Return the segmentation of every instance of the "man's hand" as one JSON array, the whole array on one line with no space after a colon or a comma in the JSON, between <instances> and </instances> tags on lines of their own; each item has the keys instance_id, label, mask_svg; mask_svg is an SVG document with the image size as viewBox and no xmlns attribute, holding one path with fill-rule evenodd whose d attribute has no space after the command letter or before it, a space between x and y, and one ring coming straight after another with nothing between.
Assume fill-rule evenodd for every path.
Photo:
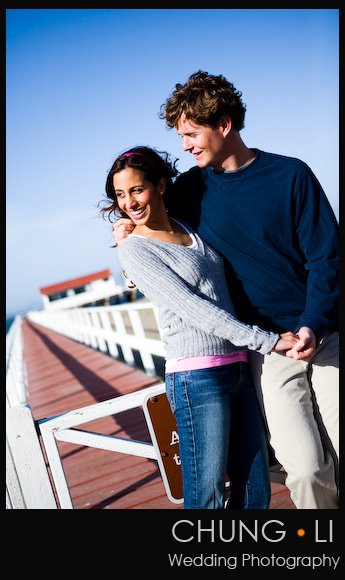
<instances>
[{"instance_id":1,"label":"man's hand","mask_svg":"<svg viewBox=\"0 0 345 580\"><path fill-rule=\"evenodd\" d=\"M285 353L287 357L292 358L296 360L307 360L311 357L315 350L316 344L316 338L313 331L308 327L301 327L296 334L298 340L296 344L289 350Z\"/></svg>"},{"instance_id":2,"label":"man's hand","mask_svg":"<svg viewBox=\"0 0 345 580\"><path fill-rule=\"evenodd\" d=\"M273 351L280 352L291 351L297 344L299 340L297 336L288 330L287 332L280 334L280 338L273 349Z\"/></svg>"},{"instance_id":3,"label":"man's hand","mask_svg":"<svg viewBox=\"0 0 345 580\"><path fill-rule=\"evenodd\" d=\"M120 244L129 234L131 234L135 226L133 222L128 218L121 218L115 222L112 226L112 234L114 238L116 246Z\"/></svg>"}]
</instances>

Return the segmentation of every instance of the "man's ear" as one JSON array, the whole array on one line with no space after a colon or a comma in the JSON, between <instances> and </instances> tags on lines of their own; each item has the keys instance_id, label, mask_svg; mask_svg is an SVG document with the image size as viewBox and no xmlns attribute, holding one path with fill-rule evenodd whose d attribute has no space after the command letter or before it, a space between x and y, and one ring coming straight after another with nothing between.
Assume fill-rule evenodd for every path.
<instances>
[{"instance_id":1,"label":"man's ear","mask_svg":"<svg viewBox=\"0 0 345 580\"><path fill-rule=\"evenodd\" d=\"M230 116L228 115L223 115L220 120L219 123L219 127L222 129L224 137L225 136L227 136L230 132L232 128L232 121Z\"/></svg>"}]
</instances>

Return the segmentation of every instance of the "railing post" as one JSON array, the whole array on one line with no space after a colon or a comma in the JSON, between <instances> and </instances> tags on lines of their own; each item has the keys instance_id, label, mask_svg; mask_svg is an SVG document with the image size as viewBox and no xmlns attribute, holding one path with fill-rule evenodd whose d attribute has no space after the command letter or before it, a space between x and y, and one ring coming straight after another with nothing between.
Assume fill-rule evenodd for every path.
<instances>
[{"instance_id":1,"label":"railing post","mask_svg":"<svg viewBox=\"0 0 345 580\"><path fill-rule=\"evenodd\" d=\"M95 309L90 312L92 320L96 335L96 339L98 347L102 352L106 352L107 351L107 347L106 342L104 338L101 333L102 330L101 325L100 318L98 313Z\"/></svg>"},{"instance_id":2,"label":"railing post","mask_svg":"<svg viewBox=\"0 0 345 580\"><path fill-rule=\"evenodd\" d=\"M51 470L54 476L54 482L60 502L61 509L74 509L64 471L58 448L55 437L54 432L45 427L45 422L41 421L39 425L48 459Z\"/></svg>"},{"instance_id":3,"label":"railing post","mask_svg":"<svg viewBox=\"0 0 345 580\"><path fill-rule=\"evenodd\" d=\"M139 313L137 310L131 310L128 312L135 336L139 338L145 339L146 337L145 333ZM143 365L147 374L152 375L156 374L155 367L152 355L146 350L142 349L139 350Z\"/></svg>"},{"instance_id":4,"label":"railing post","mask_svg":"<svg viewBox=\"0 0 345 580\"><path fill-rule=\"evenodd\" d=\"M120 311L112 311L112 315L117 331L124 336L127 334L124 322ZM135 366L135 361L133 353L131 348L125 344L121 344L124 359L127 364L131 366Z\"/></svg>"},{"instance_id":5,"label":"railing post","mask_svg":"<svg viewBox=\"0 0 345 580\"><path fill-rule=\"evenodd\" d=\"M105 332L106 338L106 343L108 347L108 350L111 356L115 358L119 358L119 352L118 348L116 344L111 338L110 334L112 330L109 318L109 312L107 311L103 311L103 309L100 313L103 328Z\"/></svg>"},{"instance_id":6,"label":"railing post","mask_svg":"<svg viewBox=\"0 0 345 580\"><path fill-rule=\"evenodd\" d=\"M87 323L89 335L89 343L91 347L97 349L98 345L97 339L95 335L94 326L94 320L93 315L94 311L89 310L86 314Z\"/></svg>"},{"instance_id":7,"label":"railing post","mask_svg":"<svg viewBox=\"0 0 345 580\"><path fill-rule=\"evenodd\" d=\"M17 406L6 410L6 425L7 447L6 484L11 509L58 509L50 481L30 409L24 406Z\"/></svg>"}]
</instances>

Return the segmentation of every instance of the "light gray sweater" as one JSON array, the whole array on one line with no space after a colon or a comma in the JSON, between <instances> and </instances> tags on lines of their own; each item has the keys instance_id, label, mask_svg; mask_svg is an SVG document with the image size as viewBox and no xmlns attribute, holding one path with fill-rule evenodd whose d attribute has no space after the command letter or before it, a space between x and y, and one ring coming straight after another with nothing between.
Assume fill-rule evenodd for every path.
<instances>
[{"instance_id":1,"label":"light gray sweater","mask_svg":"<svg viewBox=\"0 0 345 580\"><path fill-rule=\"evenodd\" d=\"M278 334L245 324L238 320L228 291L224 273L222 258L193 231L197 247L188 247L155 240L132 234L123 240L117 250L120 261L125 272L138 288L159 310L159 317L167 359L189 356L195 356L227 354L247 348L265 354L271 351L279 338ZM185 229L191 231L184 225Z\"/></svg>"}]
</instances>

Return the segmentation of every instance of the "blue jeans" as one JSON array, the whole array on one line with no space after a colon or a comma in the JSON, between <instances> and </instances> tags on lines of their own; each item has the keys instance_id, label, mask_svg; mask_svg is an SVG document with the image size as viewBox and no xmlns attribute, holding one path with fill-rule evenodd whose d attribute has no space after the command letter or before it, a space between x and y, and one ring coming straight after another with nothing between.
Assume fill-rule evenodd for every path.
<instances>
[{"instance_id":1,"label":"blue jeans","mask_svg":"<svg viewBox=\"0 0 345 580\"><path fill-rule=\"evenodd\" d=\"M184 509L224 509L226 494L225 482L227 474L231 484L230 500L227 507L235 509L267 509L270 501L270 487L266 430L250 373L248 363L238 362L232 364L198 370L185 371L166 374L166 394L177 423L183 484Z\"/></svg>"}]
</instances>

